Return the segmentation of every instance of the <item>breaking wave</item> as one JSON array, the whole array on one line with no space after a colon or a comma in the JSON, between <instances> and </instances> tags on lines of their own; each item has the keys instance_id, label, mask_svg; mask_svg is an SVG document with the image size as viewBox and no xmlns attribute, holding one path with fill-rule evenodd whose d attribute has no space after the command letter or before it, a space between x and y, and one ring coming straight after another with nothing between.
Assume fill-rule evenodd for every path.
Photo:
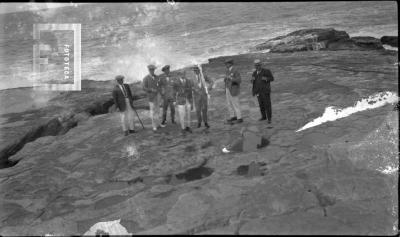
<instances>
[{"instance_id":1,"label":"breaking wave","mask_svg":"<svg viewBox=\"0 0 400 237\"><path fill-rule=\"evenodd\" d=\"M370 96L357 102L354 106L342 109L336 108L332 106L326 108L323 115L319 117L308 123L301 128L296 131L297 132L322 124L329 121L334 121L338 119L346 117L354 113L366 110L373 109L384 106L384 105L394 103L398 101L398 97L396 93L390 92L381 92Z\"/></svg>"}]
</instances>

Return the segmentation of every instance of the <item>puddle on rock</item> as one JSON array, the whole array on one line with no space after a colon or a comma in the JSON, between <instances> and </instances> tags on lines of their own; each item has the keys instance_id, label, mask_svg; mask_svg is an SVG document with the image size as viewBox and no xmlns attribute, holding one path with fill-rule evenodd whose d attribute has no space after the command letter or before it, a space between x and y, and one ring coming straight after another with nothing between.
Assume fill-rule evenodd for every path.
<instances>
[{"instance_id":1,"label":"puddle on rock","mask_svg":"<svg viewBox=\"0 0 400 237\"><path fill-rule=\"evenodd\" d=\"M164 176L145 176L136 178L127 182L128 185L132 185L137 183L141 183L147 186L151 186L157 184L163 184L176 185L196 180L204 178L209 176L213 173L213 169L208 167L200 166L201 167L192 168L185 171L181 173L176 174L172 174Z\"/></svg>"},{"instance_id":2,"label":"puddle on rock","mask_svg":"<svg viewBox=\"0 0 400 237\"><path fill-rule=\"evenodd\" d=\"M238 167L236 171L237 175L239 175L249 177L260 176L264 176L265 174L265 167L264 169L261 167L266 165L266 163L260 162L252 162L248 165L242 165Z\"/></svg>"},{"instance_id":3,"label":"puddle on rock","mask_svg":"<svg viewBox=\"0 0 400 237\"><path fill-rule=\"evenodd\" d=\"M209 176L213 173L213 169L207 167L201 166L199 167L193 168L181 173L167 176L167 184L176 185L196 180L204 178Z\"/></svg>"},{"instance_id":4,"label":"puddle on rock","mask_svg":"<svg viewBox=\"0 0 400 237\"><path fill-rule=\"evenodd\" d=\"M236 140L226 147L223 150L224 153L235 152L249 152L256 151L269 145L270 143L268 139L262 136L260 136L253 132L244 132L242 137Z\"/></svg>"}]
</instances>

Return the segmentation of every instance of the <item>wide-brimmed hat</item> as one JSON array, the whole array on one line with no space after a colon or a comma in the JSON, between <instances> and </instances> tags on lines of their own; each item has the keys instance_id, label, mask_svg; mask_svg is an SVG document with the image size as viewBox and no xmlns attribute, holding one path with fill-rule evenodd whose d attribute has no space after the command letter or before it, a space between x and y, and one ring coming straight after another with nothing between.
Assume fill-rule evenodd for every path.
<instances>
[{"instance_id":1,"label":"wide-brimmed hat","mask_svg":"<svg viewBox=\"0 0 400 237\"><path fill-rule=\"evenodd\" d=\"M124 79L124 76L122 75L117 75L115 78L115 80L120 80Z\"/></svg>"},{"instance_id":2,"label":"wide-brimmed hat","mask_svg":"<svg viewBox=\"0 0 400 237\"><path fill-rule=\"evenodd\" d=\"M147 66L149 70L150 69L156 69L156 66L152 64L151 64Z\"/></svg>"},{"instance_id":3,"label":"wide-brimmed hat","mask_svg":"<svg viewBox=\"0 0 400 237\"><path fill-rule=\"evenodd\" d=\"M162 67L161 71L162 69L163 72L167 70L168 69L170 69L170 65L165 65L166 66Z\"/></svg>"},{"instance_id":4,"label":"wide-brimmed hat","mask_svg":"<svg viewBox=\"0 0 400 237\"><path fill-rule=\"evenodd\" d=\"M225 59L225 64L233 64L234 63L233 59L227 59L226 61Z\"/></svg>"},{"instance_id":5,"label":"wide-brimmed hat","mask_svg":"<svg viewBox=\"0 0 400 237\"><path fill-rule=\"evenodd\" d=\"M257 58L254 62L254 65L261 65L261 61L258 59Z\"/></svg>"}]
</instances>

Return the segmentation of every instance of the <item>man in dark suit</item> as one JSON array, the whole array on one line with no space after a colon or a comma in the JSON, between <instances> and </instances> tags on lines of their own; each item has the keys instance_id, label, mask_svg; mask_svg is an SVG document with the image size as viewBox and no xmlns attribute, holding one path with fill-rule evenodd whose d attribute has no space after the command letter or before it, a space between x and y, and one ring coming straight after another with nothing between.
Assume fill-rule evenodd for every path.
<instances>
[{"instance_id":1,"label":"man in dark suit","mask_svg":"<svg viewBox=\"0 0 400 237\"><path fill-rule=\"evenodd\" d=\"M257 69L253 72L251 81L253 85L252 92L253 96L257 96L262 117L258 120L260 121L268 119L268 123L271 124L272 114L271 100L270 95L271 91L270 82L274 81L274 77L269 69L262 68L261 60L254 60L255 69Z\"/></svg>"},{"instance_id":2,"label":"man in dark suit","mask_svg":"<svg viewBox=\"0 0 400 237\"><path fill-rule=\"evenodd\" d=\"M228 107L228 108L230 115L230 119L227 120L228 123L233 123L233 121L237 121L237 123L242 123L243 121L241 113L240 102L239 97L240 91L241 77L239 72L233 65L234 63L232 59L229 59L225 61L226 68L227 67L225 79L224 78L225 86L226 96Z\"/></svg>"},{"instance_id":3,"label":"man in dark suit","mask_svg":"<svg viewBox=\"0 0 400 237\"><path fill-rule=\"evenodd\" d=\"M175 96L174 88L174 84L175 78L170 75L170 67L171 66L167 65L161 69L164 73L164 74L160 76L160 82L161 94L163 101L163 112L162 117L163 115L162 125L166 125L166 121L168 106L170 109L171 121L174 125L175 123L175 101L174 94Z\"/></svg>"},{"instance_id":4,"label":"man in dark suit","mask_svg":"<svg viewBox=\"0 0 400 237\"><path fill-rule=\"evenodd\" d=\"M199 67L194 65L193 70L194 74L194 78L192 79L194 100L196 111L198 123L198 128L202 127L201 126L201 122L203 121L206 128L209 128L207 112L208 110L208 103L209 93L212 89L213 83L214 83L212 79L207 76L204 72L201 72Z\"/></svg>"},{"instance_id":5,"label":"man in dark suit","mask_svg":"<svg viewBox=\"0 0 400 237\"><path fill-rule=\"evenodd\" d=\"M117 84L114 88L112 93L115 105L119 109L120 113L121 121L125 137L126 136L130 133L135 133L134 126L134 114L133 107L132 102L133 104L133 98L129 85L123 83L124 76L120 75L119 75L114 78L117 82Z\"/></svg>"},{"instance_id":6,"label":"man in dark suit","mask_svg":"<svg viewBox=\"0 0 400 237\"><path fill-rule=\"evenodd\" d=\"M174 89L176 101L180 121L181 129L182 133L188 132L192 133L191 126L191 112L193 109L193 94L192 96L193 85L192 81L186 78L185 71L178 71L178 77L176 81L175 79L174 85Z\"/></svg>"}]
</instances>

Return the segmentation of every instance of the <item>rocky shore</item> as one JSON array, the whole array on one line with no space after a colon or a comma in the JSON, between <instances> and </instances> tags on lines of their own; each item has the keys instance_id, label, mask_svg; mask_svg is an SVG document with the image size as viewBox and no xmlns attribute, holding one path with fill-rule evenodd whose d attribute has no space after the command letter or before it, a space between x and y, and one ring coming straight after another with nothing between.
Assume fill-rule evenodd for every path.
<instances>
[{"instance_id":1,"label":"rocky shore","mask_svg":"<svg viewBox=\"0 0 400 237\"><path fill-rule=\"evenodd\" d=\"M169 124L158 133L152 133L144 96L138 84L131 84L140 117L147 128L142 131L137 121L138 133L126 137L122 136L118 114L114 112L111 97L112 82L85 81L82 92L53 93L45 103L34 108L29 104L16 109L23 95L31 93L29 88L1 91L2 98L18 97L14 102L8 100L7 112L4 102L1 117L1 157L5 165L0 170L0 235L80 235L93 232L115 234L110 230L92 228L96 223L120 220L119 224L127 233L140 234L301 234L393 235L398 232L398 171L386 171L387 166L398 167L398 111L392 103L297 132L299 128L321 115L328 106L343 108L354 105L359 100L379 92L398 92L398 52L359 45L379 45L375 40L347 38L346 45L354 45L342 50L305 50L301 42L286 39L292 35L265 42L255 50L269 49L271 53L256 52L232 56L242 75L241 101L245 123L230 126L223 123L227 115L222 77L225 71L224 57L211 59L202 68L209 76L218 80L212 93L209 111L210 130L194 129L193 134L181 135L177 126ZM275 80L272 84L273 126L257 121L260 115L256 99L251 96L250 77L256 57L274 73ZM343 33L329 30L323 31L316 42L324 42L327 49L344 47L329 41L323 34L330 34L341 39L347 36ZM305 35L307 31L300 31L294 35ZM223 153L222 148L229 148L230 153ZM192 125L196 124L194 115Z\"/></svg>"},{"instance_id":2,"label":"rocky shore","mask_svg":"<svg viewBox=\"0 0 400 237\"><path fill-rule=\"evenodd\" d=\"M269 40L254 47L253 50L268 50L271 52L291 52L300 51L323 50L380 50L384 49L383 44L385 44L393 47L397 47L397 36L384 36L380 39L367 36L351 37L344 31L338 31L332 28L323 28L321 29L304 29L292 32L284 36L279 36Z\"/></svg>"}]
</instances>

